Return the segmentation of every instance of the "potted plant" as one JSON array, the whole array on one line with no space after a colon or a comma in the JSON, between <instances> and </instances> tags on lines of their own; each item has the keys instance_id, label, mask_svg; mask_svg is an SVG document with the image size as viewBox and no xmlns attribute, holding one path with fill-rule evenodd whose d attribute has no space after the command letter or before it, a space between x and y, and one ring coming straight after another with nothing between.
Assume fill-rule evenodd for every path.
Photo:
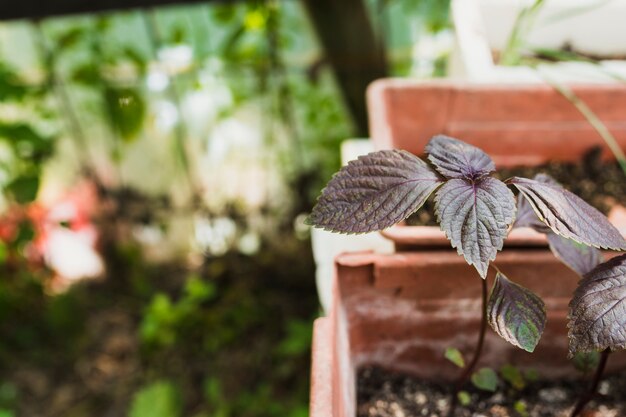
<instances>
[{"instance_id":1,"label":"potted plant","mask_svg":"<svg viewBox=\"0 0 626 417\"><path fill-rule=\"evenodd\" d=\"M311 409L312 415L355 416L355 370L365 364L375 364L428 377L453 378L459 372L443 358L443 351L452 345L467 353L475 349L476 330L486 325L481 310L481 300L487 300L485 279L482 286L474 285L476 272L455 253L441 247L440 236L427 233L423 238L412 236L421 250L382 255L372 254L347 254L337 259L333 304L330 316L319 320L315 326ZM549 105L558 93L538 86L513 90L528 100L525 105L535 104L545 111L533 113L511 100L512 94L503 89L455 86L447 83L415 84L392 80L379 82L370 89L370 106L372 118L372 133L380 148L416 149L415 140L424 140L433 128L445 133L466 129L468 142L484 135L491 138L484 148L494 151L493 160L508 165L537 163L551 157L568 158L568 152L559 151L557 144L574 124L580 128L579 118L567 119L567 110ZM542 340L532 355L488 333L484 343L484 352L470 368L478 364L488 363L494 366L511 362L523 368L529 366L542 368L544 378L571 375L573 369L567 361L567 320L568 304L577 282L576 274L554 258L545 247L546 238L527 230L516 237L511 233L509 247L496 260L497 267L523 287L532 289L544 302L547 320ZM514 118L524 118L530 138L540 130L541 114L544 119L544 132L551 117L560 118L559 132L548 132L547 139L517 155L515 150L522 131ZM475 267L481 275L500 284L508 282L495 272L488 274L484 265ZM319 211L312 218L312 223L331 228L338 227L329 211L331 223L324 223ZM453 244L474 266L482 261L475 259L453 237ZM366 218L354 211L347 223L357 227ZM588 145L598 143L592 134L575 136ZM625 364L623 357L615 355L609 366L618 367ZM489 105L482 116L476 102L482 97ZM459 180L438 169L445 181ZM582 151L585 144L575 143L570 149ZM381 228L390 224L372 221L368 224ZM498 128L504 143L494 143ZM330 184L330 191L343 182L339 174L334 186ZM449 237L455 234L448 223L446 230ZM392 216L386 219L394 224L399 218ZM558 278L558 286L545 277ZM504 104L508 105L507 111L496 111ZM322 197L320 203L329 202L328 197ZM398 144L409 138L414 142ZM615 90L606 90L615 98ZM493 123L500 116L501 123Z\"/></svg>"}]
</instances>

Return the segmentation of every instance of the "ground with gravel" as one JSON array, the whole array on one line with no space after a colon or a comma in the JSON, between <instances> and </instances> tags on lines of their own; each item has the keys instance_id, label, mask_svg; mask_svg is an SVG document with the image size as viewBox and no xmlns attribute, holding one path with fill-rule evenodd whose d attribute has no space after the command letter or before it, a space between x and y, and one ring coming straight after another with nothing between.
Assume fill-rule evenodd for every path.
<instances>
[{"instance_id":1,"label":"ground with gravel","mask_svg":"<svg viewBox=\"0 0 626 417\"><path fill-rule=\"evenodd\" d=\"M358 417L443 417L448 415L451 396L451 385L433 383L404 374L369 367L361 370L358 375ZM469 405L458 405L453 417L569 417L576 400L587 388L589 383L588 379L581 382L567 380L552 382L538 381L530 383L521 390L514 389L502 380L499 384L497 391L493 393L479 390L468 384L465 388L471 399ZM626 416L626 372L605 377L599 387L599 393L594 401L589 404L584 414L585 417L617 417Z\"/></svg>"}]
</instances>

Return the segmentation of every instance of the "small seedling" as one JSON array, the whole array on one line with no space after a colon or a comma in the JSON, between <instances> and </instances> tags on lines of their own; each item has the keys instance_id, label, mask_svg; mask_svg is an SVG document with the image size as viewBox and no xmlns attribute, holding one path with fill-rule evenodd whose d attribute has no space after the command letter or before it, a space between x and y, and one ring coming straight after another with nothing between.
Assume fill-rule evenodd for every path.
<instances>
[{"instance_id":1,"label":"small seedling","mask_svg":"<svg viewBox=\"0 0 626 417\"><path fill-rule=\"evenodd\" d=\"M575 368L585 376L592 372L593 370L597 368L600 358L600 353L593 351L595 352L577 352L572 358L573 364Z\"/></svg>"},{"instance_id":2,"label":"small seedling","mask_svg":"<svg viewBox=\"0 0 626 417\"><path fill-rule=\"evenodd\" d=\"M510 364L506 364L500 368L500 374L503 379L514 389L518 391L523 390L526 386L526 380L523 375L521 371L516 367Z\"/></svg>"},{"instance_id":3,"label":"small seedling","mask_svg":"<svg viewBox=\"0 0 626 417\"><path fill-rule=\"evenodd\" d=\"M462 354L458 349L448 347L450 348L447 348L444 355L446 359L447 359L454 364L460 368L464 368L465 366L465 362L464 358Z\"/></svg>"},{"instance_id":4,"label":"small seedling","mask_svg":"<svg viewBox=\"0 0 626 417\"><path fill-rule=\"evenodd\" d=\"M495 332L510 343L529 352L535 351L546 323L545 305L540 297L507 277L492 264L512 227L532 227L547 234L550 247L561 260L584 277L570 305L570 352L606 350L626 348L626 297L623 289L626 285L626 254L598 266L603 259L597 248L626 251L626 241L604 215L545 175L538 176L533 179L514 177L501 181L492 176L496 166L491 158L480 149L456 139L439 134L431 139L425 148L429 163L408 152L400 150L383 150L360 157L343 168L329 181L307 221L311 225L334 232L352 234L382 230L404 220L420 208L434 192L436 219L452 245L468 264L474 266L482 280L483 321L475 354L459 380L455 394L470 375L478 360L484 340L485 322L489 323ZM491 294L487 296L487 273L490 265L497 271ZM520 191L517 202L510 186Z\"/></svg>"},{"instance_id":5,"label":"small seedling","mask_svg":"<svg viewBox=\"0 0 626 417\"><path fill-rule=\"evenodd\" d=\"M519 400L515 402L513 407L516 412L522 417L528 417L529 413L528 414L527 404L523 400Z\"/></svg>"},{"instance_id":6,"label":"small seedling","mask_svg":"<svg viewBox=\"0 0 626 417\"><path fill-rule=\"evenodd\" d=\"M460 404L464 406L468 406L471 402L471 398L470 394L466 391L459 391L457 395L458 400Z\"/></svg>"},{"instance_id":7,"label":"small seedling","mask_svg":"<svg viewBox=\"0 0 626 417\"><path fill-rule=\"evenodd\" d=\"M477 388L485 391L494 392L496 391L498 384L498 377L496 373L493 369L485 367L480 369L472 374L471 379L472 384Z\"/></svg>"}]
</instances>

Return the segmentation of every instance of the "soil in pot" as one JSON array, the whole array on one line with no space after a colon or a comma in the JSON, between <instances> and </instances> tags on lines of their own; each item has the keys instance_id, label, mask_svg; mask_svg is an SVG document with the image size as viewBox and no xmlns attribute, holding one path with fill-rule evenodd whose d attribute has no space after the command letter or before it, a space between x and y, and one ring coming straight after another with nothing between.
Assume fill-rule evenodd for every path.
<instances>
[{"instance_id":1,"label":"soil in pot","mask_svg":"<svg viewBox=\"0 0 626 417\"><path fill-rule=\"evenodd\" d=\"M553 177L567 189L580 197L585 201L599 210L606 215L615 204L626 206L626 178L618 163L602 161L600 157L601 152L599 148L589 152L580 163L572 163L554 162L532 167L519 167L498 169L494 176L502 180L515 176L532 178L539 173L544 173ZM431 198L423 207L406 220L406 224L410 226L437 226L434 211L434 202Z\"/></svg>"},{"instance_id":2,"label":"soil in pot","mask_svg":"<svg viewBox=\"0 0 626 417\"><path fill-rule=\"evenodd\" d=\"M357 394L358 401L357 412L358 417L446 417L450 406L452 384L438 384L405 374L386 371L379 368L366 367L358 371ZM585 392L589 384L589 378L580 381L564 380L551 382L543 381L528 382L523 389L514 389L507 383L500 381L497 390L493 393L476 389L469 383L464 387L470 399L469 405L458 405L453 417L568 417L580 395ZM589 403L583 415L589 417L617 417L626 415L626 374L623 373L605 377L600 384L598 399Z\"/></svg>"}]
</instances>

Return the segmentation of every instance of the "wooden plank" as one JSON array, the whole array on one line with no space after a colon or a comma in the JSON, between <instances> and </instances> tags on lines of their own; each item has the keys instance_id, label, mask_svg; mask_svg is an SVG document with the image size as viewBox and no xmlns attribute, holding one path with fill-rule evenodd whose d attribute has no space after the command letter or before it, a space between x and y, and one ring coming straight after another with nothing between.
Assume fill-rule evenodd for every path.
<instances>
[{"instance_id":1,"label":"wooden plank","mask_svg":"<svg viewBox=\"0 0 626 417\"><path fill-rule=\"evenodd\" d=\"M358 136L366 136L368 132L368 121L365 94L368 85L374 80L384 77L387 73L387 66L383 44L377 37L370 20L363 0L303 0L312 22L325 52L326 58L332 67L336 77L347 107L354 121Z\"/></svg>"}]
</instances>

